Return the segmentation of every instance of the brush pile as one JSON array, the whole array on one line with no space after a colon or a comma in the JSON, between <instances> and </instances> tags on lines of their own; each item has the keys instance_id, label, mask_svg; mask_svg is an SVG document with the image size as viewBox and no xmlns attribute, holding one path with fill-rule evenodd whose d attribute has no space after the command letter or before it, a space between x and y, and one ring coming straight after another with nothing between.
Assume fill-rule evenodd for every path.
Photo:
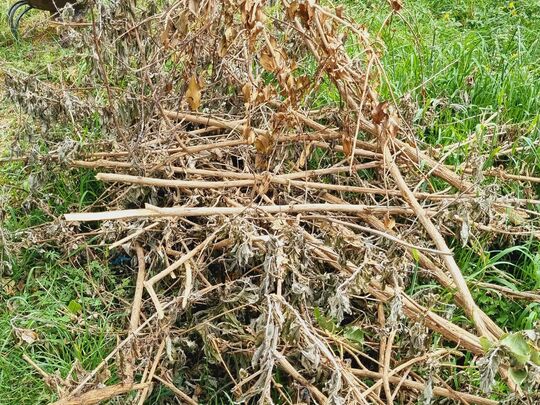
<instances>
[{"instance_id":1,"label":"brush pile","mask_svg":"<svg viewBox=\"0 0 540 405\"><path fill-rule=\"evenodd\" d=\"M390 87L379 59L385 47L359 24L347 18L342 8L327 8L312 0L286 1L182 0L163 7L152 1L143 6L126 0L114 6L98 4L92 15L92 27L71 32L71 45L90 50L88 84L94 91L92 98L57 97L69 122L71 106L85 103L98 112L105 138L96 151L85 148L57 159L70 166L95 169L99 180L108 183L107 204L97 203L88 211L68 214L59 223L66 234L99 227L103 243L130 256L137 270L130 322L116 349L99 366L66 390L59 404L90 403L128 393L124 401L142 404L161 385L182 403L392 404L434 400L495 405L487 394L498 374L518 396L522 394L516 375L534 375L534 356L516 363L502 330L477 306L450 248L487 234L512 238L539 236L526 207L536 201L520 199L481 186L485 176L503 176L503 172L484 172L478 167L444 165L447 157L422 145L394 101L383 101L377 92ZM478 356L477 368L461 370L458 365L464 356ZM534 354L537 336L507 335L524 343ZM440 305L437 293L452 291L456 305ZM100 377L106 368L116 372L105 384ZM394 14L401 9L400 1L389 1ZM425 290L414 287L428 281Z\"/></svg>"}]
</instances>

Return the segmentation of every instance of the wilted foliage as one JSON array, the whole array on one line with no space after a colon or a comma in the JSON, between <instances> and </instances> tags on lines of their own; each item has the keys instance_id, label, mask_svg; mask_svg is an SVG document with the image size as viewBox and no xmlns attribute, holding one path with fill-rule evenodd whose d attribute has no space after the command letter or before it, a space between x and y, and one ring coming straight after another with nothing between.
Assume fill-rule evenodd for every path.
<instances>
[{"instance_id":1,"label":"wilted foliage","mask_svg":"<svg viewBox=\"0 0 540 405\"><path fill-rule=\"evenodd\" d=\"M34 78L7 77L9 95L46 126L50 121L89 118L97 109L105 142L77 149L68 139L59 145L55 159L67 165L111 171L98 173L97 179L114 184L93 212L67 215L60 223L74 232L83 222L100 221L104 242L130 256L138 271L131 321L120 344L107 361L72 384L69 397L103 395L97 375L114 357L122 384L111 386L110 397L124 393L129 384L139 381L137 401L151 395L146 382L165 383L183 402L206 403L229 392L239 403L392 403L395 399L433 403L437 396L486 403L473 377L462 377L459 395L445 387L450 370L433 365L439 359L461 357L454 347L483 356L480 334L495 344L503 332L475 303L443 237L455 236L467 245L472 235L487 232L529 232L536 222L522 208L526 201L483 189L477 176L454 173L419 147L393 102L382 100L377 91L385 76L379 58L383 46L359 24L347 18L342 8L327 8L312 0L290 1L181 0L173 2L97 1L89 18L92 24L72 37L72 45L86 53L88 68L86 98L62 91L49 95L46 85L37 89ZM406 293L413 270L455 292L456 303L477 328L456 325L438 314L436 294L411 297ZM480 361L480 388L488 392L501 365L497 348ZM429 181L433 176L447 183L452 191L438 192ZM399 12L403 4L391 0L389 12ZM430 192L417 191L425 181ZM42 107L42 99L55 99Z\"/></svg>"}]
</instances>

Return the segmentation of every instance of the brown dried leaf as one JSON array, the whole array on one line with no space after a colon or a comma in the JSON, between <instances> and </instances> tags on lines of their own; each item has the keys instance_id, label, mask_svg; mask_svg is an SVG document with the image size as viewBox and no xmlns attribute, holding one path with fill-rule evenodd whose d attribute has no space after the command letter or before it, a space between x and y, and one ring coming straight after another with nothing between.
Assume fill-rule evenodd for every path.
<instances>
[{"instance_id":1,"label":"brown dried leaf","mask_svg":"<svg viewBox=\"0 0 540 405\"><path fill-rule=\"evenodd\" d=\"M30 345L39 340L39 335L34 331L30 329L18 328L14 328L14 332L17 337L20 341Z\"/></svg>"},{"instance_id":2,"label":"brown dried leaf","mask_svg":"<svg viewBox=\"0 0 540 405\"><path fill-rule=\"evenodd\" d=\"M182 10L179 14L177 19L176 26L178 32L182 37L186 35L189 31L189 21L188 14L187 10Z\"/></svg>"},{"instance_id":3,"label":"brown dried leaf","mask_svg":"<svg viewBox=\"0 0 540 405\"><path fill-rule=\"evenodd\" d=\"M401 10L403 6L401 0L389 0L391 6L394 12L397 12Z\"/></svg>"},{"instance_id":4,"label":"brown dried leaf","mask_svg":"<svg viewBox=\"0 0 540 405\"><path fill-rule=\"evenodd\" d=\"M257 96L255 100L258 104L266 102L275 94L275 91L271 85L266 85L262 90L257 93Z\"/></svg>"},{"instance_id":5,"label":"brown dried leaf","mask_svg":"<svg viewBox=\"0 0 540 405\"><path fill-rule=\"evenodd\" d=\"M308 25L310 24L315 12L314 9L312 0L308 0L299 4L298 13L297 13L301 18L303 20L304 24Z\"/></svg>"},{"instance_id":6,"label":"brown dried leaf","mask_svg":"<svg viewBox=\"0 0 540 405\"><path fill-rule=\"evenodd\" d=\"M201 87L200 82L194 74L189 81L188 88L186 94L186 98L189 106L191 110L196 111L199 109L201 101Z\"/></svg>"},{"instance_id":7,"label":"brown dried leaf","mask_svg":"<svg viewBox=\"0 0 540 405\"><path fill-rule=\"evenodd\" d=\"M393 136L391 137L396 137L396 136L399 131L399 127L400 127L399 123L399 119L395 113L394 111L389 117L387 122L386 129L389 135Z\"/></svg>"},{"instance_id":8,"label":"brown dried leaf","mask_svg":"<svg viewBox=\"0 0 540 405\"><path fill-rule=\"evenodd\" d=\"M247 142L247 143L251 145L252 144L255 142L256 135L252 128L248 126L245 126L243 130L243 135Z\"/></svg>"},{"instance_id":9,"label":"brown dried leaf","mask_svg":"<svg viewBox=\"0 0 540 405\"><path fill-rule=\"evenodd\" d=\"M343 151L346 156L351 156L353 151L352 150L352 141L351 137L347 134L344 134L342 137L342 143Z\"/></svg>"},{"instance_id":10,"label":"brown dried leaf","mask_svg":"<svg viewBox=\"0 0 540 405\"><path fill-rule=\"evenodd\" d=\"M396 222L394 218L392 217L387 213L384 217L384 221L383 219L385 229L389 230L393 230L396 224Z\"/></svg>"},{"instance_id":11,"label":"brown dried leaf","mask_svg":"<svg viewBox=\"0 0 540 405\"><path fill-rule=\"evenodd\" d=\"M257 193L260 195L266 194L271 184L271 176L267 174L268 175L264 175L262 180L257 185Z\"/></svg>"},{"instance_id":12,"label":"brown dried leaf","mask_svg":"<svg viewBox=\"0 0 540 405\"><path fill-rule=\"evenodd\" d=\"M375 106L372 112L372 118L374 123L378 125L380 125L388 116L387 112L388 102L384 102L380 103Z\"/></svg>"},{"instance_id":13,"label":"brown dried leaf","mask_svg":"<svg viewBox=\"0 0 540 405\"><path fill-rule=\"evenodd\" d=\"M168 17L166 22L165 27L160 36L161 43L162 43L165 49L169 49L169 42L170 44L169 36L173 25L171 19L169 18Z\"/></svg>"},{"instance_id":14,"label":"brown dried leaf","mask_svg":"<svg viewBox=\"0 0 540 405\"><path fill-rule=\"evenodd\" d=\"M189 0L188 5L189 10L195 15L198 15L200 7L200 1L198 0Z\"/></svg>"},{"instance_id":15,"label":"brown dried leaf","mask_svg":"<svg viewBox=\"0 0 540 405\"><path fill-rule=\"evenodd\" d=\"M273 57L267 49L265 49L261 54L260 58L260 62L262 67L269 72L275 72L277 67L276 62Z\"/></svg>"},{"instance_id":16,"label":"brown dried leaf","mask_svg":"<svg viewBox=\"0 0 540 405\"><path fill-rule=\"evenodd\" d=\"M294 20L299 9L299 5L298 1L294 0L289 5L287 9L287 15L290 20Z\"/></svg>"},{"instance_id":17,"label":"brown dried leaf","mask_svg":"<svg viewBox=\"0 0 540 405\"><path fill-rule=\"evenodd\" d=\"M255 141L255 146L257 150L260 153L267 154L272 151L273 144L273 140L270 134L262 134L258 136L257 137Z\"/></svg>"},{"instance_id":18,"label":"brown dried leaf","mask_svg":"<svg viewBox=\"0 0 540 405\"><path fill-rule=\"evenodd\" d=\"M242 91L244 98L244 104L247 109L250 105L252 100L252 92L253 86L251 85L252 84L248 82L242 87Z\"/></svg>"}]
</instances>

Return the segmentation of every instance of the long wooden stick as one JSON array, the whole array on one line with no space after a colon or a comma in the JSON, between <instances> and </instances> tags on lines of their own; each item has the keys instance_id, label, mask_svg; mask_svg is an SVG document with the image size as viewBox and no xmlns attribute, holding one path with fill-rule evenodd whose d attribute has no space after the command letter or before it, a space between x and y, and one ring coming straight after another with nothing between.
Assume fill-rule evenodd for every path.
<instances>
[{"instance_id":1,"label":"long wooden stick","mask_svg":"<svg viewBox=\"0 0 540 405\"><path fill-rule=\"evenodd\" d=\"M216 181L186 180L164 179L146 177L112 173L98 173L95 178L100 181L117 182L146 186L180 188L196 189L216 189L238 187L254 186L259 182L268 181L271 183L304 188L368 194L396 196L401 196L402 192L398 190L394 190L371 187L364 187L322 183L315 182L294 180L292 176L275 176L271 175L265 176L251 176L251 179ZM422 199L437 200L457 200L473 196L472 194L460 195L456 194L452 195L442 195L418 192L414 193L415 197Z\"/></svg>"},{"instance_id":2,"label":"long wooden stick","mask_svg":"<svg viewBox=\"0 0 540 405\"><path fill-rule=\"evenodd\" d=\"M254 215L258 212L275 214L282 213L327 212L356 213L362 212L377 215L410 215L414 213L411 209L392 206L388 207L382 206L375 206L344 204L307 204L264 206L232 207L175 207L165 208L155 207L148 204L145 209L137 209L97 212L83 213L73 213L64 215L65 220L69 222L86 222L151 217L189 217L219 215L238 215L245 212ZM435 211L428 211L428 215L434 215Z\"/></svg>"}]
</instances>

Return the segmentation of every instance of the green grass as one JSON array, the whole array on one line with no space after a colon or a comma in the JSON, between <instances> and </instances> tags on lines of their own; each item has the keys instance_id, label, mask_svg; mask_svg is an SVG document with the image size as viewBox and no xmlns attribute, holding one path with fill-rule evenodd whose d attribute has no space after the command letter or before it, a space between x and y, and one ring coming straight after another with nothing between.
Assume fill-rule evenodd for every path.
<instances>
[{"instance_id":1,"label":"green grass","mask_svg":"<svg viewBox=\"0 0 540 405\"><path fill-rule=\"evenodd\" d=\"M92 172L85 170L60 170L38 164L29 166L16 162L0 165L0 293L0 404L46 404L57 398L54 390L47 386L42 378L22 357L24 353L47 373L65 378L76 363L81 370L92 370L114 348L118 337L123 332L127 313L121 298L132 295L130 280L124 276L130 269L109 266L90 257L82 261L63 256L55 247L58 242L56 235L41 234L43 241L35 243L27 240L29 229L48 222L66 212L80 209L94 202L103 193L103 186L96 181ZM1 0L0 5L0 73L5 68L31 73L46 81L60 82L60 72L54 69L55 61L61 58L78 58L73 50L61 47L54 32L43 28L43 14L35 12L24 22L23 31L29 36L21 42L14 42L5 22L6 9L11 2ZM7 156L13 140L17 136L23 148L37 147L41 153L48 151L49 145L71 134L72 128L63 126L51 127L44 136L22 111L7 100L2 100L0 107L0 157ZM62 73L62 79L76 82L85 68L75 62L72 71ZM82 252L93 242L87 238L82 238L77 249ZM96 128L90 127L82 133L83 138L96 136ZM23 339L26 335L38 339L30 344ZM10 241L3 246L2 234Z\"/></svg>"},{"instance_id":2,"label":"green grass","mask_svg":"<svg viewBox=\"0 0 540 405\"><path fill-rule=\"evenodd\" d=\"M427 1L407 2L402 19L394 16L390 25L381 30L386 49L383 60L390 85L383 88L382 92L385 97L394 97L399 103L406 95L417 110L413 121L418 137L426 143L443 148L468 139L472 133L477 132L477 141L456 150L449 160L456 165L468 160L474 154L486 154L491 157L483 164L485 169L502 165L511 173L540 174L540 140L538 122L540 115L540 69L538 65L540 54L539 25L540 3L521 1L508 2L491 0L443 1ZM522 302L513 302L474 286L474 282L486 282L502 285L518 290L531 290L540 288L540 266L539 243L537 239L497 239L478 241L471 247L454 246L459 264L469 281L475 297L482 308L508 330L531 329L540 317L540 305ZM348 2L349 8L360 21L367 21L371 32L379 31L382 23L389 13L383 1L362 2ZM527 196L522 184L488 178L485 185L496 184L504 191L522 197ZM530 146L524 150L499 158L494 158L495 153L505 141L517 147ZM533 186L528 198L537 196L540 188ZM487 117L494 117L487 125Z\"/></svg>"},{"instance_id":3,"label":"green grass","mask_svg":"<svg viewBox=\"0 0 540 405\"><path fill-rule=\"evenodd\" d=\"M484 165L485 169L503 164L509 172L540 174L539 123L540 117L540 3L530 1L462 0L406 1L402 19L394 15L391 24L380 31L385 44L383 63L390 82L381 89L383 97L393 97L399 102L407 95L414 114L412 122L419 138L425 143L443 148L468 139L476 131L477 141L456 150L449 161L457 165L475 154L491 155ZM0 404L37 404L50 402L55 396L41 378L21 357L26 354L48 373L58 372L65 378L76 361L89 371L113 348L126 316L119 299L131 296L131 281L115 269L91 259L79 264L58 254L53 243L46 242L21 249L0 245ZM512 301L476 286L477 282L493 283L519 290L540 289L540 248L538 240L519 239L509 240L492 239L477 241L469 247L454 246L459 264L463 270L479 305L504 328L510 331L533 328L540 317L540 304ZM30 187L29 176L42 174L38 167L25 168L20 162L0 166L0 196L3 232L17 243L24 243L26 229L48 222L54 216L90 205L103 191L87 170L47 173L37 189ZM3 19L0 23L0 60L3 65L33 73L47 80L59 81L58 72L50 68L59 57L76 57L74 51L61 47L55 35L38 25L22 42L14 43ZM378 0L344 2L349 13L376 33L389 12L386 2ZM20 124L28 118L5 100L0 106L0 157L6 155L13 136L17 135ZM435 290L451 304L451 294L418 279L408 292L420 294L426 290ZM520 184L487 179L485 184L496 183L505 191L520 197L527 195ZM499 158L493 153L506 141L516 146L534 146ZM31 345L20 340L15 331L32 330L39 339ZM159 403L172 395L166 388L154 392L148 403ZM66 74L73 82L83 75L82 61ZM51 139L62 139L70 128L52 128ZM87 127L83 137L91 138L100 132L97 125ZM41 21L37 13L23 25L28 27ZM0 11L4 16L9 2L0 0ZM70 302L80 304L80 311L70 311ZM39 140L39 150L46 151L49 143ZM220 393L214 403L229 403ZM325 94L321 101L334 99L336 94ZM467 321L457 310L454 318ZM538 196L539 187L531 191Z\"/></svg>"}]
</instances>

